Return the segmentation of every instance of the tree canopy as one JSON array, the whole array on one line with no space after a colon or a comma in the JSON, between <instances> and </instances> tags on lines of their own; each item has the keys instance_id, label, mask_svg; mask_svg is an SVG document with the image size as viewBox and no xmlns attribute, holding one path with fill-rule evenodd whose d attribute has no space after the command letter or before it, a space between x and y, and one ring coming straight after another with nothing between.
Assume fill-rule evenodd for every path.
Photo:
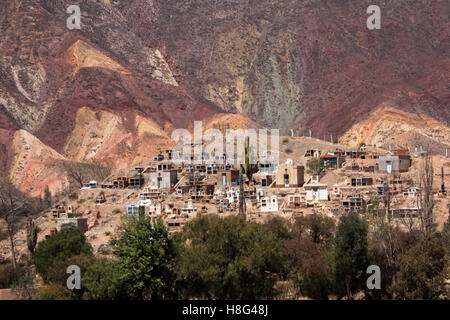
<instances>
[{"instance_id":1,"label":"tree canopy","mask_svg":"<svg viewBox=\"0 0 450 320\"><path fill-rule=\"evenodd\" d=\"M60 231L41 242L36 247L33 257L37 272L41 275L46 282L50 282L54 279L52 275L59 270L55 271L55 267L67 259L78 255L82 255L92 256L92 249L90 244L86 240L86 238L82 232L76 227L72 225L63 225Z\"/></svg>"},{"instance_id":2,"label":"tree canopy","mask_svg":"<svg viewBox=\"0 0 450 320\"><path fill-rule=\"evenodd\" d=\"M266 226L251 222L247 222L237 217L222 218L214 216L200 217L188 224L184 229L180 238L181 244L179 263L181 281L188 293L187 298L232 299L253 299L268 298L274 295L274 285L282 268L283 242Z\"/></svg>"},{"instance_id":3,"label":"tree canopy","mask_svg":"<svg viewBox=\"0 0 450 320\"><path fill-rule=\"evenodd\" d=\"M160 218L153 221L147 216L142 216L138 218L129 218L124 221L119 234L117 238L112 240L114 255L120 260L117 267L121 275L127 294L130 299L166 299L173 295L173 289L176 276L174 262L175 264L176 248L173 238L169 238L168 231Z\"/></svg>"},{"instance_id":4,"label":"tree canopy","mask_svg":"<svg viewBox=\"0 0 450 320\"><path fill-rule=\"evenodd\" d=\"M345 294L351 298L351 293L364 288L366 279L366 270L369 264L368 251L368 241L367 237L368 231L368 224L357 213L351 212L342 216L336 232L335 271L336 291L341 297Z\"/></svg>"},{"instance_id":5,"label":"tree canopy","mask_svg":"<svg viewBox=\"0 0 450 320\"><path fill-rule=\"evenodd\" d=\"M397 273L397 281L393 286L394 294L400 299L436 299L445 294L444 282L447 276L446 268L447 264L443 242L440 235L434 235L434 236L420 240L411 248L400 257L399 270Z\"/></svg>"}]
</instances>

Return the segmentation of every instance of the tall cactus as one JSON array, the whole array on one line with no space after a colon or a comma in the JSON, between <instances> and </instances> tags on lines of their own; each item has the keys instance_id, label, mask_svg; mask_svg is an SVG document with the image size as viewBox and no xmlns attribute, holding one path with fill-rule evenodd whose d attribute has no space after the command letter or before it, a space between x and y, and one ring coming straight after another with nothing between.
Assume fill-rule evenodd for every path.
<instances>
[{"instance_id":1,"label":"tall cactus","mask_svg":"<svg viewBox=\"0 0 450 320\"><path fill-rule=\"evenodd\" d=\"M27 222L27 245L29 250L32 255L33 253L37 243L37 239L38 229L36 225L35 224L33 219L29 218Z\"/></svg>"},{"instance_id":2,"label":"tall cactus","mask_svg":"<svg viewBox=\"0 0 450 320\"><path fill-rule=\"evenodd\" d=\"M256 164L252 164L251 165L250 160L252 156L252 151L250 147L249 137L246 137L244 155L244 163L242 164L242 168L250 184L253 174L257 172L258 170L258 165Z\"/></svg>"}]
</instances>

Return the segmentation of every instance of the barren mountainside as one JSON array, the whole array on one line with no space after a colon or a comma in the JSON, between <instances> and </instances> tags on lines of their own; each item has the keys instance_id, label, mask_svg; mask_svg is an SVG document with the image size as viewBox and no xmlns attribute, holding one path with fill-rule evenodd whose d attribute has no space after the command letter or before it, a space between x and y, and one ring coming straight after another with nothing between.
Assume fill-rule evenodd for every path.
<instances>
[{"instance_id":1,"label":"barren mountainside","mask_svg":"<svg viewBox=\"0 0 450 320\"><path fill-rule=\"evenodd\" d=\"M157 18L150 31L144 34L164 49L169 63L180 72L179 83L189 87L226 110L241 112L267 126L283 129L288 134L292 128L298 136L310 128L317 137L342 134L354 124L366 118L370 112L387 102L393 107L415 114L423 113L435 118L448 126L450 121L449 92L446 80L450 66L448 40L449 35L448 16L450 6L448 1L379 1L382 17L381 30L368 30L366 26L366 9L374 1L357 0L349 1L319 0L297 1L244 0L236 1L180 1L152 1ZM127 19L129 26L138 32L140 26L134 23L135 19ZM131 1L138 6L149 1ZM127 6L128 1L121 1L121 6Z\"/></svg>"},{"instance_id":2,"label":"barren mountainside","mask_svg":"<svg viewBox=\"0 0 450 320\"><path fill-rule=\"evenodd\" d=\"M386 144L385 137L401 135L405 144L413 146L416 140L432 146L437 153L449 145L448 136L450 121L448 78L450 65L448 17L450 6L446 0L399 0L379 1L382 17L381 30L368 30L366 9L373 2L364 0L207 0L83 0L9 0L0 2L0 32L0 170L7 171L19 181L30 183L34 170L47 170L52 185L62 187L63 182L52 181L51 159L87 160L93 159L118 168L123 168L147 159L160 150L171 146L170 135L173 128L190 128L194 120L208 119L209 124L226 121L280 129L283 134L303 135L310 131L318 138L342 137L341 142ZM66 28L67 6L78 4L82 13L80 31ZM26 153L26 149L46 150L42 168L38 168L39 155ZM380 117L386 107L390 110L391 117ZM423 126L424 118L432 127ZM229 117L223 113L235 113Z\"/></svg>"}]
</instances>

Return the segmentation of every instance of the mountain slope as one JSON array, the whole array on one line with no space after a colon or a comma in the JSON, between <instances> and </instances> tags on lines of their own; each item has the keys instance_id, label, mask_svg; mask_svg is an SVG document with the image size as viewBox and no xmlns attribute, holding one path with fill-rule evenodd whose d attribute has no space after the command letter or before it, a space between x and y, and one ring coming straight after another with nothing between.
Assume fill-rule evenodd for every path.
<instances>
[{"instance_id":1,"label":"mountain slope","mask_svg":"<svg viewBox=\"0 0 450 320\"><path fill-rule=\"evenodd\" d=\"M2 40L0 47L0 157L1 172L8 171L17 184L32 182L20 177L27 174L28 161L37 161L39 154L35 158L25 157L19 166L14 158L21 146L15 145L15 136L29 134L45 148L52 150L66 159L79 161L93 159L115 167L126 167L149 158L162 149L171 145L168 136L174 128L188 127L193 121L214 115L219 109L210 102L196 95L176 82L168 65L157 47L150 47L126 27L125 19L117 8L106 2L82 1L83 25L82 30L67 30L66 25L66 9L72 1L49 1L25 0L20 2L6 1L0 2ZM103 136L96 141L88 136L96 135ZM42 158L42 167L48 159Z\"/></svg>"},{"instance_id":2,"label":"mountain slope","mask_svg":"<svg viewBox=\"0 0 450 320\"><path fill-rule=\"evenodd\" d=\"M368 119L354 125L340 138L340 142L348 145L357 146L362 143L370 145L375 145L382 148L388 149L389 146L403 148L408 147L413 151L421 147L425 150L439 154L445 154L446 149L450 149L450 128L442 123L432 118L422 114L413 114L402 111L395 108L384 106L371 113Z\"/></svg>"},{"instance_id":3,"label":"mountain slope","mask_svg":"<svg viewBox=\"0 0 450 320\"><path fill-rule=\"evenodd\" d=\"M120 1L120 7L135 7L139 4L151 3L155 17L145 22L157 31L139 35L150 43L157 42L163 47L169 64L179 71L179 83L189 87L227 111L237 110L267 126L281 129L288 134L292 128L298 136L311 130L319 138L341 135L385 102L390 102L403 111L426 114L450 126L449 90L445 80L450 70L449 30L447 23L450 6L446 0L421 0L383 1L376 3L381 7L382 21L381 30L368 30L366 26L366 8L374 2L367 0L298 0L276 1L267 0L217 1L187 0L134 1ZM137 33L143 25L128 18L128 26Z\"/></svg>"},{"instance_id":4,"label":"mountain slope","mask_svg":"<svg viewBox=\"0 0 450 320\"><path fill-rule=\"evenodd\" d=\"M366 26L368 0L238 0L150 0L78 1L82 14L81 30L70 30L66 28L67 8L74 3L70 0L0 1L0 30L2 34L0 49L0 169L11 173L17 147L13 143L17 130L25 130L47 147L69 160L94 159L116 167L128 167L171 145L170 134L174 128L190 128L195 120L208 119L210 125L224 121L231 124L258 126L280 129L282 134L309 134L321 138L341 136L352 143L362 137L369 143L381 143L387 133L409 147L417 139L439 151L449 142L441 137L450 125L449 90L446 82L450 69L449 31L447 21L450 4L444 0L409 0L381 1L382 30L368 30ZM394 108L401 117L379 118L385 107ZM424 127L421 121L439 124L440 132Z\"/></svg>"}]
</instances>

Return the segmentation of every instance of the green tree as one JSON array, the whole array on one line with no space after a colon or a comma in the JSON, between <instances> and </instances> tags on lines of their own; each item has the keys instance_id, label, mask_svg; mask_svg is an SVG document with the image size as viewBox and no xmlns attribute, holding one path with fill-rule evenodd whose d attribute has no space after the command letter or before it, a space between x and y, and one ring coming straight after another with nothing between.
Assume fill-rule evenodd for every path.
<instances>
[{"instance_id":1,"label":"green tree","mask_svg":"<svg viewBox=\"0 0 450 320\"><path fill-rule=\"evenodd\" d=\"M334 233L335 229L335 222L331 218L318 214L311 214L313 215L308 215L305 219L306 224L309 230L309 234L311 241L318 244L322 243L327 245L333 238Z\"/></svg>"},{"instance_id":2,"label":"green tree","mask_svg":"<svg viewBox=\"0 0 450 320\"><path fill-rule=\"evenodd\" d=\"M69 257L63 260L55 261L49 269L46 276L48 283L57 284L64 286L66 286L66 281L69 276L67 273L67 268L72 265L75 265L81 268L80 269L81 275L83 280L83 276L92 264L96 263L96 259L93 255L89 254L82 253L82 254L74 256ZM81 289L76 289L70 290L72 298L75 300L80 300L85 292L85 285L83 281L82 281Z\"/></svg>"},{"instance_id":3,"label":"green tree","mask_svg":"<svg viewBox=\"0 0 450 320\"><path fill-rule=\"evenodd\" d=\"M399 270L397 273L397 281L392 289L397 299L438 299L441 295L445 294L445 289L444 282L447 277L447 261L445 255L445 251L442 237L436 235L431 237L419 240L416 244L400 257L399 266Z\"/></svg>"},{"instance_id":4,"label":"green tree","mask_svg":"<svg viewBox=\"0 0 450 320\"><path fill-rule=\"evenodd\" d=\"M252 299L269 298L274 295L274 284L279 278L279 274L282 269L283 261L283 243L268 227L252 222L248 222L235 216L224 218L213 216L208 216L193 220L184 228L180 238L181 245L179 265L180 279L179 286L184 288L184 298L233 299Z\"/></svg>"},{"instance_id":5,"label":"green tree","mask_svg":"<svg viewBox=\"0 0 450 320\"><path fill-rule=\"evenodd\" d=\"M352 212L342 216L337 229L335 240L336 244L335 259L335 272L336 292L341 297L346 294L349 299L351 298L351 293L357 290L362 290L365 286L366 274L366 270L369 264L368 253L368 241L367 237L368 231L367 223L356 213Z\"/></svg>"},{"instance_id":6,"label":"green tree","mask_svg":"<svg viewBox=\"0 0 450 320\"><path fill-rule=\"evenodd\" d=\"M321 159L317 158L313 158L307 162L307 173L313 175L318 175L323 171L324 167L322 162Z\"/></svg>"},{"instance_id":7,"label":"green tree","mask_svg":"<svg viewBox=\"0 0 450 320\"><path fill-rule=\"evenodd\" d=\"M294 283L300 293L314 299L327 299L332 290L333 278L333 254L334 250L333 237L335 229L335 224L332 219L321 215L314 214L304 217L297 218L291 229L290 238L286 243L287 251L287 257L289 272L289 277Z\"/></svg>"},{"instance_id":8,"label":"green tree","mask_svg":"<svg viewBox=\"0 0 450 320\"><path fill-rule=\"evenodd\" d=\"M280 217L273 217L262 226L265 228L277 238L284 241L285 240L289 239L290 237L288 226L285 219Z\"/></svg>"},{"instance_id":9,"label":"green tree","mask_svg":"<svg viewBox=\"0 0 450 320\"><path fill-rule=\"evenodd\" d=\"M369 256L372 264L378 265L382 271L381 284L381 290L374 290L366 293L373 298L381 298L385 296L392 298L391 286L396 283L396 274L399 268L399 257L415 244L419 240L420 232L416 230L410 232L401 230L399 227L391 225L385 222L384 216L381 216L379 220L374 220L375 223L369 235Z\"/></svg>"},{"instance_id":10,"label":"green tree","mask_svg":"<svg viewBox=\"0 0 450 320\"><path fill-rule=\"evenodd\" d=\"M113 300L128 299L127 292L126 292L124 280L121 274L118 262L108 259L104 259L93 264L88 268L86 272L82 273L82 282L85 288L84 298L91 300Z\"/></svg>"},{"instance_id":11,"label":"green tree","mask_svg":"<svg viewBox=\"0 0 450 320\"><path fill-rule=\"evenodd\" d=\"M120 260L118 267L126 285L126 290L130 299L165 299L170 298L173 292L174 282L176 277L174 264L176 255L176 248L173 239L169 238L167 229L164 225L161 219L153 221L147 216L143 216L138 218L130 218L125 220L121 227L120 235L112 241L114 255Z\"/></svg>"},{"instance_id":12,"label":"green tree","mask_svg":"<svg viewBox=\"0 0 450 320\"><path fill-rule=\"evenodd\" d=\"M62 262L68 258L83 254L88 256L92 255L92 249L83 233L76 227L72 225L63 225L60 231L39 243L34 253L33 260L36 266L37 271L47 283L52 281L55 272L54 267L59 268L58 262Z\"/></svg>"}]
</instances>

